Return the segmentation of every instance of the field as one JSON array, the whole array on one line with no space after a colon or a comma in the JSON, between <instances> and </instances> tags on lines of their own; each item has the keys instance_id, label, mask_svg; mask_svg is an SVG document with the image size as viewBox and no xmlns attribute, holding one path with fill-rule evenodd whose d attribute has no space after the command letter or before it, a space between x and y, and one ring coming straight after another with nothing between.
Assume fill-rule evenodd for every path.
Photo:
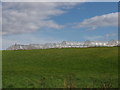
<instances>
[{"instance_id":1,"label":"field","mask_svg":"<svg viewBox=\"0 0 120 90\"><path fill-rule=\"evenodd\" d=\"M110 48L104 47L98 47L94 48L75 48L55 49L34 50L23 50L9 51L5 50L2 52L3 64L3 88L117 88L118 86L118 47L108 47Z\"/></svg>"}]
</instances>

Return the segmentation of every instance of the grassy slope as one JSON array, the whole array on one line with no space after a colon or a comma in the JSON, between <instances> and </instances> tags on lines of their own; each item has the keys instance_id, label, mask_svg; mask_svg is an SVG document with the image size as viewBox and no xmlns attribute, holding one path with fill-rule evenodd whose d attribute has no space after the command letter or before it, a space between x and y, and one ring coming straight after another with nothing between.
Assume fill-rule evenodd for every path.
<instances>
[{"instance_id":1,"label":"grassy slope","mask_svg":"<svg viewBox=\"0 0 120 90\"><path fill-rule=\"evenodd\" d=\"M36 50L29 50L7 51L3 51L3 86L4 88L9 87L17 87L21 88L26 87L30 88L34 87L38 88L42 88L46 87L51 88L57 88L66 87L70 84L67 83L70 82L74 83L73 87L82 87L80 88L89 87L103 87L103 84L106 84L108 86L117 87L118 74L118 66L117 68L118 62L117 60L118 56L117 48L113 47L115 48L82 48L56 49Z\"/></svg>"}]
</instances>

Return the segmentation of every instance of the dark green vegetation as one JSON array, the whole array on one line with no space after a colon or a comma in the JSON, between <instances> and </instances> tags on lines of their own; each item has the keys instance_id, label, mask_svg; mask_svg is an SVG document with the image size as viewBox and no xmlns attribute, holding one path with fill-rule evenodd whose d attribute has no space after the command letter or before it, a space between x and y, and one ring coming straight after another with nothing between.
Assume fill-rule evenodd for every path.
<instances>
[{"instance_id":1,"label":"dark green vegetation","mask_svg":"<svg viewBox=\"0 0 120 90\"><path fill-rule=\"evenodd\" d=\"M118 47L111 47L109 48L103 47L101 48L76 48L56 49L36 50L27 50L7 51L3 51L3 88L53 88L99 88L114 88L118 87Z\"/></svg>"}]
</instances>

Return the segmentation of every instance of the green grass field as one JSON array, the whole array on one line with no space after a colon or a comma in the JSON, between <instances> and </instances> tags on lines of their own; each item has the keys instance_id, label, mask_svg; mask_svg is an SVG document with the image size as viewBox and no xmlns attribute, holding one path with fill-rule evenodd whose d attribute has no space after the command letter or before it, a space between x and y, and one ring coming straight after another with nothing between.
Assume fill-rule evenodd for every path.
<instances>
[{"instance_id":1,"label":"green grass field","mask_svg":"<svg viewBox=\"0 0 120 90\"><path fill-rule=\"evenodd\" d=\"M3 60L3 88L117 88L118 86L118 47L112 47L106 48L108 47L101 47L99 48L74 48L58 49L54 49L34 50L24 50L8 51L4 51L2 52Z\"/></svg>"}]
</instances>

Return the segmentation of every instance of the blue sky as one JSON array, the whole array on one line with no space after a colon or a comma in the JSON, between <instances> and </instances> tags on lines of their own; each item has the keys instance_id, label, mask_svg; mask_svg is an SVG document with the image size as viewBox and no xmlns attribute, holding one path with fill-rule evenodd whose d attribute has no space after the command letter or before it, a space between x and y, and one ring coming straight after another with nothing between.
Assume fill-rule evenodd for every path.
<instances>
[{"instance_id":1,"label":"blue sky","mask_svg":"<svg viewBox=\"0 0 120 90\"><path fill-rule=\"evenodd\" d=\"M85 19L90 18L95 16L99 16L105 14L111 13L113 12L117 12L118 10L118 3L112 2L87 2L85 3L79 4L77 5L73 8L68 10L68 13L62 15L58 18L57 16L52 18L53 19L56 21L61 24L73 22L80 22L84 20ZM64 17L65 19L65 20L63 19Z\"/></svg>"},{"instance_id":2,"label":"blue sky","mask_svg":"<svg viewBox=\"0 0 120 90\"><path fill-rule=\"evenodd\" d=\"M105 41L115 39L117 40L118 36L117 20L118 4L117 2L96 2L76 3L26 3L20 3L16 2L18 3L3 3L3 49L4 49L11 45L15 43L24 44L37 43L35 44L46 43L54 42L69 41L83 41L88 40Z\"/></svg>"}]
</instances>

